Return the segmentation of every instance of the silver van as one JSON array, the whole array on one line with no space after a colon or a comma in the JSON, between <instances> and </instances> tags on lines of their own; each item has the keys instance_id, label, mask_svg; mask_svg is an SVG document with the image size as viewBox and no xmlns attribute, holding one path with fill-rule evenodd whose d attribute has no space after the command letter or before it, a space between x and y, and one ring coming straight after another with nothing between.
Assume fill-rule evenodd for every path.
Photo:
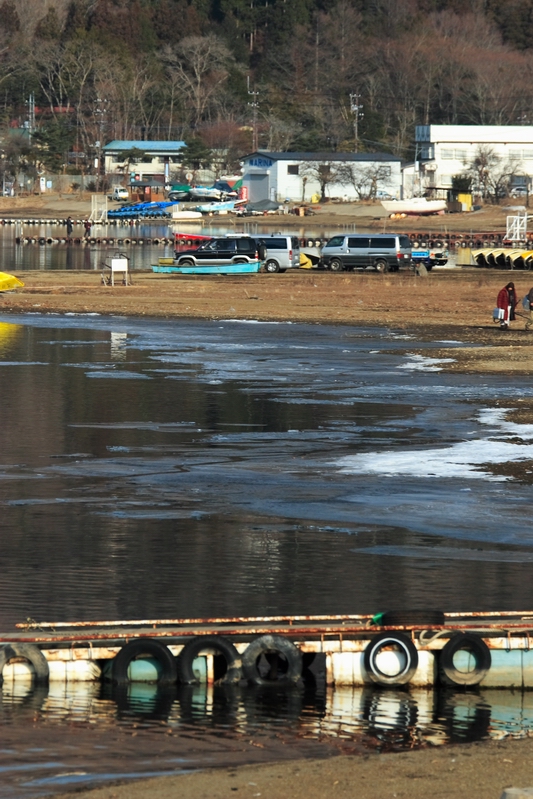
<instances>
[{"instance_id":1,"label":"silver van","mask_svg":"<svg viewBox=\"0 0 533 799\"><path fill-rule=\"evenodd\" d=\"M332 271L352 270L359 268L363 269L371 267L380 272L398 271L401 266L411 266L411 241L406 234L340 234L333 237L322 247L321 258L321 264Z\"/></svg>"},{"instance_id":2,"label":"silver van","mask_svg":"<svg viewBox=\"0 0 533 799\"><path fill-rule=\"evenodd\" d=\"M264 255L264 267L265 271L271 273L284 272L288 269L300 267L300 245L298 237L293 235L272 234L270 235L253 236L256 240L258 244L264 244L265 248Z\"/></svg>"}]
</instances>

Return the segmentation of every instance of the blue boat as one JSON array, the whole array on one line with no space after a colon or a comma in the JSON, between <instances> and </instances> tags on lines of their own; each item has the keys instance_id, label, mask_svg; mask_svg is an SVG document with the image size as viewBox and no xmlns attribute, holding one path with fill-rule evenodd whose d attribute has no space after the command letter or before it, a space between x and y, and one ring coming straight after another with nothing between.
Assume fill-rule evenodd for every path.
<instances>
[{"instance_id":1,"label":"blue boat","mask_svg":"<svg viewBox=\"0 0 533 799\"><path fill-rule=\"evenodd\" d=\"M161 264L152 266L153 273L178 274L187 274L191 275L200 274L246 274L255 273L260 272L261 262L260 260L242 263L237 263L219 264L204 262L201 264L181 266Z\"/></svg>"}]
</instances>

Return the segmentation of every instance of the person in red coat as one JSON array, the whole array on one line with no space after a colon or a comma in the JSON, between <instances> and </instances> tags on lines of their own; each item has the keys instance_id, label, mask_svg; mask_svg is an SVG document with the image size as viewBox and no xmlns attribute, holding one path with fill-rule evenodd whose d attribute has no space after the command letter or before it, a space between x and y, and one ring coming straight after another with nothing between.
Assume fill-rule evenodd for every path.
<instances>
[{"instance_id":1,"label":"person in red coat","mask_svg":"<svg viewBox=\"0 0 533 799\"><path fill-rule=\"evenodd\" d=\"M515 287L513 282L511 282L499 291L497 298L497 307L503 309L504 313L503 317L500 321L500 328L505 330L509 329L509 322L515 320L515 308L518 301L516 295Z\"/></svg>"}]
</instances>

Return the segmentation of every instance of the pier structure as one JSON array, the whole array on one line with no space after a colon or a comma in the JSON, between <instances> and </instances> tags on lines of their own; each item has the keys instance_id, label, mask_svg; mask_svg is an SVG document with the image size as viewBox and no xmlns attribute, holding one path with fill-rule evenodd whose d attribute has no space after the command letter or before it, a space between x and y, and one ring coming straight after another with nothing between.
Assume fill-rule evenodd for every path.
<instances>
[{"instance_id":1,"label":"pier structure","mask_svg":"<svg viewBox=\"0 0 533 799\"><path fill-rule=\"evenodd\" d=\"M376 615L290 616L83 622L40 622L29 620L16 626L16 632L0 634L0 671L4 682L31 679L37 682L93 682L106 679L119 686L134 682L150 682L165 685L176 683L237 683L243 680L255 685L289 685L321 675L328 685L376 685L384 687L480 686L496 688L533 689L533 613L442 613L438 611L390 612Z\"/></svg>"}]
</instances>

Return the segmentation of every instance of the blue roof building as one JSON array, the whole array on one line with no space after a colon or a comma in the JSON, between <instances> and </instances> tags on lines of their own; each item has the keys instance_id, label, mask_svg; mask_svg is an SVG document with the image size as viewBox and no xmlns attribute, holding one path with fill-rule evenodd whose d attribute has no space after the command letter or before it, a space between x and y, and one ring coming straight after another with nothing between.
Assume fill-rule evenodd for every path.
<instances>
[{"instance_id":1,"label":"blue roof building","mask_svg":"<svg viewBox=\"0 0 533 799\"><path fill-rule=\"evenodd\" d=\"M115 140L103 146L102 150L105 160L105 173L110 177L114 176L126 177L130 180L145 181L153 181L163 183L168 182L172 169L181 164L181 158L180 151L186 146L184 141L151 141ZM133 148L144 153L140 158L128 159L128 154Z\"/></svg>"}]
</instances>

